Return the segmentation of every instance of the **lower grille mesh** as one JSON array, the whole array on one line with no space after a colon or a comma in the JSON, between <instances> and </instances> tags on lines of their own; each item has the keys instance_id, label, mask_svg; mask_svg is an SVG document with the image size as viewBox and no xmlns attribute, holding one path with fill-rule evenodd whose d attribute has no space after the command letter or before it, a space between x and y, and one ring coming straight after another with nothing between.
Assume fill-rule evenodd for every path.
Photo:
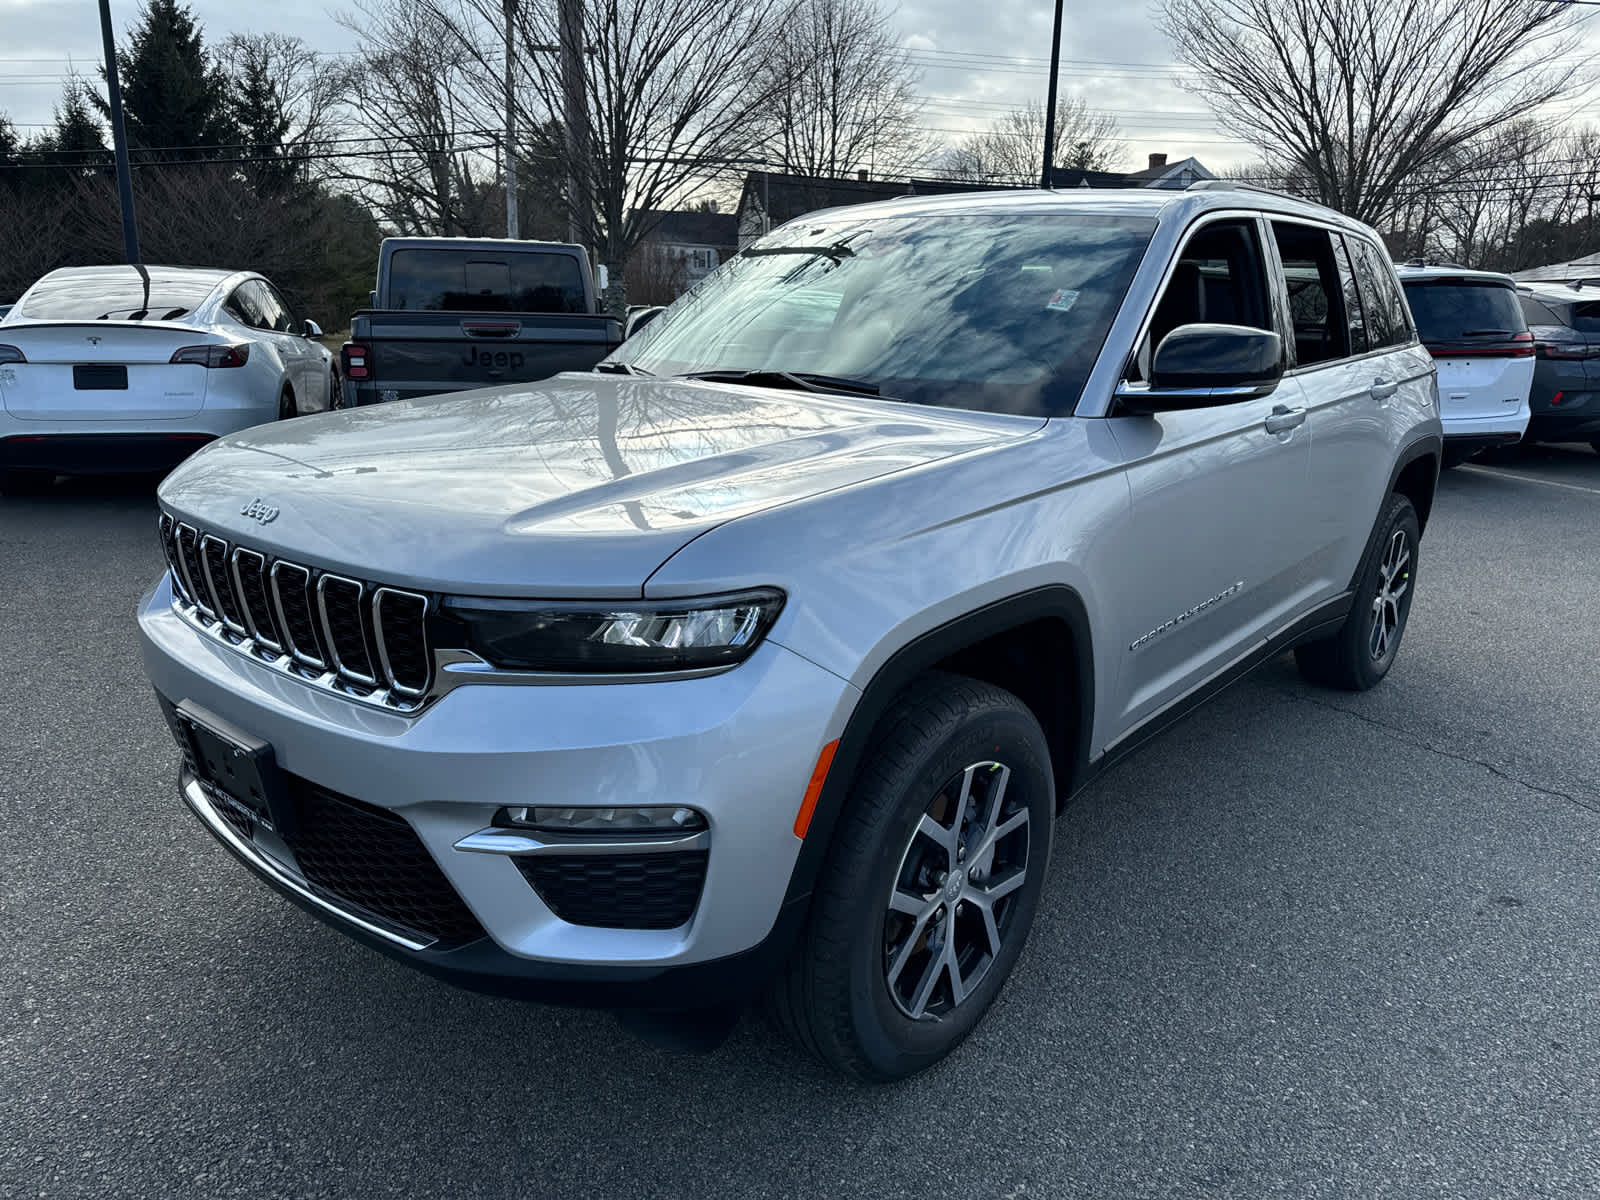
<instances>
[{"instance_id":1,"label":"lower grille mesh","mask_svg":"<svg viewBox=\"0 0 1600 1200\"><path fill-rule=\"evenodd\" d=\"M304 878L336 899L434 939L445 946L462 945L487 936L404 817L321 788L295 776L287 776L299 828L289 842Z\"/></svg>"},{"instance_id":2,"label":"lower grille mesh","mask_svg":"<svg viewBox=\"0 0 1600 1200\"><path fill-rule=\"evenodd\" d=\"M623 856L593 855L518 857L513 861L555 916L570 923L584 926L649 930L673 929L690 921L697 907L705 879L708 857L707 851L684 851Z\"/></svg>"}]
</instances>

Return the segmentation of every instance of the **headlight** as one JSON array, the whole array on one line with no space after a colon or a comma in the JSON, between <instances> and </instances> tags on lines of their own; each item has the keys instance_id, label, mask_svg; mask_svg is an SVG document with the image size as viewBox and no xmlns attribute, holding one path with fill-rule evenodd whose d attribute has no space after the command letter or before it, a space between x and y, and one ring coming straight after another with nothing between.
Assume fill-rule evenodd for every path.
<instances>
[{"instance_id":1,"label":"headlight","mask_svg":"<svg viewBox=\"0 0 1600 1200\"><path fill-rule=\"evenodd\" d=\"M783 593L770 589L687 600L608 603L567 603L471 598L446 598L442 618L461 623L464 646L497 667L530 671L622 674L701 669L732 665L748 657L770 630L784 602Z\"/></svg>"}]
</instances>

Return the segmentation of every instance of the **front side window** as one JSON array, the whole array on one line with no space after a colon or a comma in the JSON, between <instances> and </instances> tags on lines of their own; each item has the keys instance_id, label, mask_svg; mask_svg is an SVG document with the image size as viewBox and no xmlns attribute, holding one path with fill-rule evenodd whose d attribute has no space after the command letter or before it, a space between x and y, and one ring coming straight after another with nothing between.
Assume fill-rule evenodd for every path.
<instances>
[{"instance_id":1,"label":"front side window","mask_svg":"<svg viewBox=\"0 0 1600 1200\"><path fill-rule=\"evenodd\" d=\"M1350 353L1350 325L1345 315L1344 292L1329 232L1321 228L1276 221L1272 227L1282 266L1288 299L1298 366L1304 367L1348 357Z\"/></svg>"},{"instance_id":2,"label":"front side window","mask_svg":"<svg viewBox=\"0 0 1600 1200\"><path fill-rule=\"evenodd\" d=\"M656 375L683 375L709 371L777 371L841 377L876 387L883 397L932 405L1042 416L1068 414L1076 403L1156 225L1151 219L1098 215L977 213L926 217L851 217L795 221L724 264L618 351L612 359Z\"/></svg>"},{"instance_id":3,"label":"front side window","mask_svg":"<svg viewBox=\"0 0 1600 1200\"><path fill-rule=\"evenodd\" d=\"M390 256L387 284L390 309L424 311L583 313L588 311L581 267L576 256L560 253L442 249L396 249Z\"/></svg>"}]
</instances>

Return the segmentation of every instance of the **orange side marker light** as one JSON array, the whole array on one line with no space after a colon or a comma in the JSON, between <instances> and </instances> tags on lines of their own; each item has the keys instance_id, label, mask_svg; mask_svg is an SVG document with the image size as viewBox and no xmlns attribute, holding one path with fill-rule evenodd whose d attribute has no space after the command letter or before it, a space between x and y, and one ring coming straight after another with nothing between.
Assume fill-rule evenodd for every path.
<instances>
[{"instance_id":1,"label":"orange side marker light","mask_svg":"<svg viewBox=\"0 0 1600 1200\"><path fill-rule=\"evenodd\" d=\"M840 741L836 739L822 748L794 824L795 836L803 840L808 829Z\"/></svg>"}]
</instances>

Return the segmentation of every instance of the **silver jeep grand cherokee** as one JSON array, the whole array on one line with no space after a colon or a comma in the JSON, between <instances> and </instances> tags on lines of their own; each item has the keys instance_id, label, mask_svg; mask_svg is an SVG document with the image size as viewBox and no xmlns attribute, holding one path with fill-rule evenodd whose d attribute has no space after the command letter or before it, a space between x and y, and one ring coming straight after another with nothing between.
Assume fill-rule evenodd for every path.
<instances>
[{"instance_id":1,"label":"silver jeep grand cherokee","mask_svg":"<svg viewBox=\"0 0 1600 1200\"><path fill-rule=\"evenodd\" d=\"M1330 211L1258 191L1207 187L1187 192L1026 192L912 199L805 216L743 251L592 372L307 419L232 435L194 456L160 487L160 535L171 567L139 609L147 669L182 750L181 796L213 835L267 882L360 941L465 986L700 1022L712 1032L758 992L803 1045L860 1079L898 1078L937 1062L975 1026L1016 962L1039 901L1059 808L1113 759L1255 664L1292 648L1305 675L1336 688L1369 689L1392 667L1405 626L1442 448L1433 370L1377 236Z\"/></svg>"}]
</instances>

